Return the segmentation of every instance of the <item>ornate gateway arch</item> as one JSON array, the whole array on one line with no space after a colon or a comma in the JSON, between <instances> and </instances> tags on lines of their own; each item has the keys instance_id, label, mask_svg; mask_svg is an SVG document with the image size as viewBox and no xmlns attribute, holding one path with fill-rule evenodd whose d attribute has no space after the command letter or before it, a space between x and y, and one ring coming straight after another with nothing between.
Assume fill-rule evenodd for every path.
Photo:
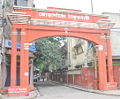
<instances>
[{"instance_id":1,"label":"ornate gateway arch","mask_svg":"<svg viewBox=\"0 0 120 99\"><path fill-rule=\"evenodd\" d=\"M81 13L81 12L77 10L73 10L57 8L40 9L28 8L18 7L14 7L14 11L12 14L8 14L8 18L10 21L12 28L11 38L12 40L11 63L11 75L10 86L8 89L8 94L11 95L28 95L29 89L29 72L28 68L29 62L28 56L29 58L29 53L28 48L32 41L42 38L46 37L55 36L65 36L76 37L88 40L94 42L98 48L98 74L99 82L95 82L95 83L99 88L101 90L105 90L116 89L118 84L114 82L113 75L112 57L111 53L110 32L110 27L111 29L113 23L110 23L110 21L106 19L108 19L108 17L104 16ZM19 32L21 45L20 54L20 86L16 86L16 74L17 52L16 45L18 37ZM104 50L107 48L107 51ZM107 39L104 38L108 37L107 38Z\"/></svg>"}]
</instances>

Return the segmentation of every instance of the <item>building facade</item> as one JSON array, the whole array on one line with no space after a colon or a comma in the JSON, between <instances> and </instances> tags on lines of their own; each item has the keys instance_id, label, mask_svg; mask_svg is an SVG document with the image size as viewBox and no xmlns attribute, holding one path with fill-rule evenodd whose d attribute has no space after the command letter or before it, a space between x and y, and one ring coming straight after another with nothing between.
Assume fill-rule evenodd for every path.
<instances>
[{"instance_id":1,"label":"building facade","mask_svg":"<svg viewBox=\"0 0 120 99\"><path fill-rule=\"evenodd\" d=\"M67 47L68 55L67 53L68 58L67 63L69 67L69 69L74 69L78 67L85 67L92 66L94 61L95 51L94 43L93 43L89 41L84 40L79 38L68 37L67 40L68 42Z\"/></svg>"},{"instance_id":2,"label":"building facade","mask_svg":"<svg viewBox=\"0 0 120 99\"><path fill-rule=\"evenodd\" d=\"M16 6L20 6L33 7L34 5L33 0L13 0L13 4Z\"/></svg>"},{"instance_id":3,"label":"building facade","mask_svg":"<svg viewBox=\"0 0 120 99\"><path fill-rule=\"evenodd\" d=\"M3 33L3 29L2 25L3 21L2 18L3 20L3 9L2 11L3 7L3 0L1 0L0 3L0 88L1 90L2 82L1 83L2 79L1 76L3 75L1 74L2 68L1 64L2 62L2 39L3 35L2 37Z\"/></svg>"}]
</instances>

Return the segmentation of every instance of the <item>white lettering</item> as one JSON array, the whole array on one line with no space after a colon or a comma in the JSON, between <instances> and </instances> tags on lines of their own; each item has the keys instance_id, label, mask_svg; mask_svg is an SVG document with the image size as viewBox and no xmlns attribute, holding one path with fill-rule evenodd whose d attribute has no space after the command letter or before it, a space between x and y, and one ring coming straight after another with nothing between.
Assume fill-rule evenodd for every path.
<instances>
[{"instance_id":1,"label":"white lettering","mask_svg":"<svg viewBox=\"0 0 120 99\"><path fill-rule=\"evenodd\" d=\"M49 17L49 18L53 17L60 18L66 18L66 15L64 14L52 13L44 13L40 12L39 15L40 16L45 17Z\"/></svg>"},{"instance_id":2,"label":"white lettering","mask_svg":"<svg viewBox=\"0 0 120 99\"><path fill-rule=\"evenodd\" d=\"M88 16L84 16L80 15L82 16L69 15L62 14L56 13L45 13L41 12L40 11L39 16L44 17L53 18L51 17L56 18L67 18L77 20L89 20L91 18Z\"/></svg>"},{"instance_id":3,"label":"white lettering","mask_svg":"<svg viewBox=\"0 0 120 99\"><path fill-rule=\"evenodd\" d=\"M8 93L23 93L27 92L27 88L9 88L8 91Z\"/></svg>"},{"instance_id":4,"label":"white lettering","mask_svg":"<svg viewBox=\"0 0 120 99\"><path fill-rule=\"evenodd\" d=\"M76 20L89 20L90 19L89 16L80 16L68 15L68 19L69 18Z\"/></svg>"}]
</instances>

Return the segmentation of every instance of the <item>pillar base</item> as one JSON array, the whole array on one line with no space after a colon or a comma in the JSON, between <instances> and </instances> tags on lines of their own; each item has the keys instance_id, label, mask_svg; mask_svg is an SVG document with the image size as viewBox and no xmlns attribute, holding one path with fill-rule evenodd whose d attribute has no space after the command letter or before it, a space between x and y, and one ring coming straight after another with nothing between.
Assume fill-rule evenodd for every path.
<instances>
[{"instance_id":1,"label":"pillar base","mask_svg":"<svg viewBox=\"0 0 120 99\"><path fill-rule=\"evenodd\" d=\"M115 82L107 82L106 84L100 83L99 84L99 90L114 90L118 88L117 85L117 83Z\"/></svg>"},{"instance_id":2,"label":"pillar base","mask_svg":"<svg viewBox=\"0 0 120 99\"><path fill-rule=\"evenodd\" d=\"M17 86L15 87L9 87L8 90L8 95L11 96L28 96L29 94L28 88Z\"/></svg>"},{"instance_id":3,"label":"pillar base","mask_svg":"<svg viewBox=\"0 0 120 99\"><path fill-rule=\"evenodd\" d=\"M29 86L29 91L31 91L35 90L35 87L33 86Z\"/></svg>"},{"instance_id":4,"label":"pillar base","mask_svg":"<svg viewBox=\"0 0 120 99\"><path fill-rule=\"evenodd\" d=\"M0 90L1 93L6 94L8 93L8 87L4 87L4 88Z\"/></svg>"}]
</instances>

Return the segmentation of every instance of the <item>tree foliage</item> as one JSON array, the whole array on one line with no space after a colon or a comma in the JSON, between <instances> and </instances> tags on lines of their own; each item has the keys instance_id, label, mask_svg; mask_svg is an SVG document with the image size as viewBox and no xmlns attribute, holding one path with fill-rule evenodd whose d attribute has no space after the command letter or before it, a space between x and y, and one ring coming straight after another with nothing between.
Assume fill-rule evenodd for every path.
<instances>
[{"instance_id":1,"label":"tree foliage","mask_svg":"<svg viewBox=\"0 0 120 99\"><path fill-rule=\"evenodd\" d=\"M64 42L65 42L65 38L63 37L50 37L46 38L40 39L35 42L36 48L37 51L36 51L35 55L36 57L34 61L34 65L36 65L39 69L40 67L41 72L45 71L49 66L52 66L54 68L58 68L56 69L61 68L64 66L64 56L62 56L61 51L61 47Z\"/></svg>"}]
</instances>

